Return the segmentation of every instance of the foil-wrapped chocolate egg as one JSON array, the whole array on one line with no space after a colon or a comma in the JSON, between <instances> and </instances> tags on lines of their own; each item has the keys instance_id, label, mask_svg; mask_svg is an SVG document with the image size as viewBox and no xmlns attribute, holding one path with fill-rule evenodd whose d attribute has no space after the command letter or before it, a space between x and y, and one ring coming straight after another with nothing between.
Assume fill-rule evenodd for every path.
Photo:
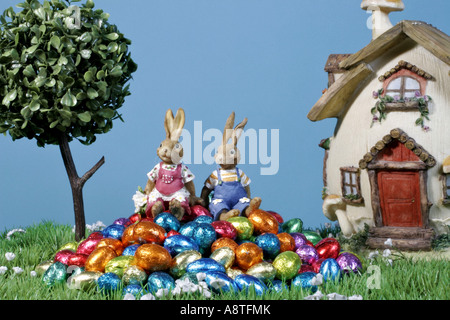
<instances>
[{"instance_id":1,"label":"foil-wrapped chocolate egg","mask_svg":"<svg viewBox=\"0 0 450 320\"><path fill-rule=\"evenodd\" d=\"M174 278L167 273L165 272L154 272L148 277L147 284L147 289L150 293L154 294L155 293L160 289L166 289L170 291L174 289L175 287L175 282Z\"/></svg>"},{"instance_id":2,"label":"foil-wrapped chocolate egg","mask_svg":"<svg viewBox=\"0 0 450 320\"><path fill-rule=\"evenodd\" d=\"M300 275L300 273L309 272L315 272L314 269L315 268L311 265L307 264L304 264L306 263L302 264L298 272ZM315 262L314 260L313 264ZM318 273L317 271L316 273Z\"/></svg>"},{"instance_id":3,"label":"foil-wrapped chocolate egg","mask_svg":"<svg viewBox=\"0 0 450 320\"><path fill-rule=\"evenodd\" d=\"M134 296L136 299L140 299L140 298L144 293L145 291L143 287L139 284L131 284L125 286L122 291L122 295L125 296L126 294L130 294Z\"/></svg>"},{"instance_id":4,"label":"foil-wrapped chocolate egg","mask_svg":"<svg viewBox=\"0 0 450 320\"><path fill-rule=\"evenodd\" d=\"M264 282L273 281L276 275L276 269L271 263L264 261L252 266L252 267L247 270L246 274L251 275L259 279Z\"/></svg>"},{"instance_id":5,"label":"foil-wrapped chocolate egg","mask_svg":"<svg viewBox=\"0 0 450 320\"><path fill-rule=\"evenodd\" d=\"M141 285L145 283L148 277L148 276L144 269L138 266L134 265L130 265L123 271L122 281L124 285L137 284Z\"/></svg>"},{"instance_id":6,"label":"foil-wrapped chocolate egg","mask_svg":"<svg viewBox=\"0 0 450 320\"><path fill-rule=\"evenodd\" d=\"M255 234L259 234L268 233L277 234L279 226L278 222L275 217L271 214L261 209L258 209L251 212L248 217L249 220L254 227Z\"/></svg>"},{"instance_id":7,"label":"foil-wrapped chocolate egg","mask_svg":"<svg viewBox=\"0 0 450 320\"><path fill-rule=\"evenodd\" d=\"M324 281L340 279L342 272L340 267L336 260L332 258L327 258L322 262L320 267L320 271L319 271L323 276Z\"/></svg>"},{"instance_id":8,"label":"foil-wrapped chocolate egg","mask_svg":"<svg viewBox=\"0 0 450 320\"><path fill-rule=\"evenodd\" d=\"M315 273L319 273L320 271L320 267L322 263L325 259L321 258L317 259L319 260L314 261L311 265L312 268Z\"/></svg>"},{"instance_id":9,"label":"foil-wrapped chocolate egg","mask_svg":"<svg viewBox=\"0 0 450 320\"><path fill-rule=\"evenodd\" d=\"M62 250L56 253L54 260L54 262L56 262L58 261L66 265L68 265L68 261L71 256L75 254L76 253L72 250L67 249L63 250Z\"/></svg>"},{"instance_id":10,"label":"foil-wrapped chocolate egg","mask_svg":"<svg viewBox=\"0 0 450 320\"><path fill-rule=\"evenodd\" d=\"M216 241L215 240L211 246L211 252L213 252L219 248L224 247L228 247L232 249L235 253L235 251L238 246L238 245L233 239L225 237L221 237L223 238L218 238Z\"/></svg>"},{"instance_id":11,"label":"foil-wrapped chocolate egg","mask_svg":"<svg viewBox=\"0 0 450 320\"><path fill-rule=\"evenodd\" d=\"M264 233L255 238L255 244L264 250L263 251L264 258L268 259L272 259L274 258L280 253L281 245L280 241L276 234L272 233Z\"/></svg>"},{"instance_id":12,"label":"foil-wrapped chocolate egg","mask_svg":"<svg viewBox=\"0 0 450 320\"><path fill-rule=\"evenodd\" d=\"M180 227L180 221L172 214L168 212L163 212L154 218L154 223L155 223L164 228L167 233L171 230L173 230L178 231Z\"/></svg>"},{"instance_id":13,"label":"foil-wrapped chocolate egg","mask_svg":"<svg viewBox=\"0 0 450 320\"><path fill-rule=\"evenodd\" d=\"M49 267L45 272L42 278L42 281L45 285L50 287L55 285L64 283L66 281L67 275L67 265L64 264L58 261L49 266Z\"/></svg>"},{"instance_id":14,"label":"foil-wrapped chocolate egg","mask_svg":"<svg viewBox=\"0 0 450 320\"><path fill-rule=\"evenodd\" d=\"M106 264L112 259L116 257L117 257L117 255L114 250L108 247L99 247L101 248L96 248L88 257L86 260L85 267L86 271L93 271L104 272L105 270Z\"/></svg>"},{"instance_id":15,"label":"foil-wrapped chocolate egg","mask_svg":"<svg viewBox=\"0 0 450 320\"><path fill-rule=\"evenodd\" d=\"M178 231L181 234L188 237L192 237L194 229L195 228L197 224L195 222L191 221L182 225Z\"/></svg>"},{"instance_id":16,"label":"foil-wrapped chocolate egg","mask_svg":"<svg viewBox=\"0 0 450 320\"><path fill-rule=\"evenodd\" d=\"M135 253L137 249L141 244L132 244L134 245L130 245L123 249L122 255L127 256L134 256Z\"/></svg>"},{"instance_id":17,"label":"foil-wrapped chocolate egg","mask_svg":"<svg viewBox=\"0 0 450 320\"><path fill-rule=\"evenodd\" d=\"M301 219L297 218L294 218L287 221L282 224L282 228L283 232L292 233L301 233L302 231L303 223Z\"/></svg>"},{"instance_id":18,"label":"foil-wrapped chocolate egg","mask_svg":"<svg viewBox=\"0 0 450 320\"><path fill-rule=\"evenodd\" d=\"M266 210L266 212L270 213L273 217L274 216L277 221L280 225L284 223L284 220L281 215L274 211L270 210Z\"/></svg>"},{"instance_id":19,"label":"foil-wrapped chocolate egg","mask_svg":"<svg viewBox=\"0 0 450 320\"><path fill-rule=\"evenodd\" d=\"M118 256L122 255L124 248L122 241L112 238L104 238L99 241L97 245L97 248L102 247L109 247L115 251Z\"/></svg>"},{"instance_id":20,"label":"foil-wrapped chocolate egg","mask_svg":"<svg viewBox=\"0 0 450 320\"><path fill-rule=\"evenodd\" d=\"M131 215L128 219L133 223L135 223L141 220L141 215L139 213L135 213Z\"/></svg>"},{"instance_id":21,"label":"foil-wrapped chocolate egg","mask_svg":"<svg viewBox=\"0 0 450 320\"><path fill-rule=\"evenodd\" d=\"M294 251L295 249L295 241L293 237L289 234L285 232L281 232L283 233L278 233L277 236L280 242L280 252L290 251Z\"/></svg>"},{"instance_id":22,"label":"foil-wrapped chocolate egg","mask_svg":"<svg viewBox=\"0 0 450 320\"><path fill-rule=\"evenodd\" d=\"M168 233L167 231L166 238L174 235L180 235L180 234L179 232L174 230L170 230Z\"/></svg>"},{"instance_id":23,"label":"foil-wrapped chocolate egg","mask_svg":"<svg viewBox=\"0 0 450 320\"><path fill-rule=\"evenodd\" d=\"M188 250L182 252L178 254L173 258L173 262L171 267L170 268L170 274L177 278L181 277L186 271L186 267L192 262L193 262L202 258L202 257L201 253L195 250Z\"/></svg>"},{"instance_id":24,"label":"foil-wrapped chocolate egg","mask_svg":"<svg viewBox=\"0 0 450 320\"><path fill-rule=\"evenodd\" d=\"M208 216L213 217L213 216L209 211L209 210L200 205L195 205L190 207L190 213L183 216L182 221L191 221L200 216Z\"/></svg>"},{"instance_id":25,"label":"foil-wrapped chocolate egg","mask_svg":"<svg viewBox=\"0 0 450 320\"><path fill-rule=\"evenodd\" d=\"M64 250L71 250L75 252L76 252L76 251L78 247L78 243L74 241L75 242L69 242L60 247L56 252L58 252Z\"/></svg>"},{"instance_id":26,"label":"foil-wrapped chocolate egg","mask_svg":"<svg viewBox=\"0 0 450 320\"><path fill-rule=\"evenodd\" d=\"M315 248L311 246L307 245L302 245L297 248L295 252L297 253L302 261L303 262L308 264L312 264L314 261L319 259L319 256Z\"/></svg>"},{"instance_id":27,"label":"foil-wrapped chocolate egg","mask_svg":"<svg viewBox=\"0 0 450 320\"><path fill-rule=\"evenodd\" d=\"M187 273L193 273L213 271L219 271L225 273L226 271L225 267L220 263L213 259L209 258L202 258L192 262L187 265L186 270Z\"/></svg>"},{"instance_id":28,"label":"foil-wrapped chocolate egg","mask_svg":"<svg viewBox=\"0 0 450 320\"><path fill-rule=\"evenodd\" d=\"M113 223L113 224L117 224L122 225L125 227L127 227L133 223L130 219L126 218L120 218L116 219Z\"/></svg>"},{"instance_id":29,"label":"foil-wrapped chocolate egg","mask_svg":"<svg viewBox=\"0 0 450 320\"><path fill-rule=\"evenodd\" d=\"M192 239L196 242L199 248L199 251L202 252L207 251L215 240L216 240L216 232L213 226L209 223L197 223L193 231Z\"/></svg>"},{"instance_id":30,"label":"foil-wrapped chocolate egg","mask_svg":"<svg viewBox=\"0 0 450 320\"><path fill-rule=\"evenodd\" d=\"M181 235L177 235L171 236L165 239L164 244L164 248L169 252L171 256L174 256L181 253L185 251L192 250L198 251L199 247L195 240L193 239L180 234Z\"/></svg>"},{"instance_id":31,"label":"foil-wrapped chocolate egg","mask_svg":"<svg viewBox=\"0 0 450 320\"><path fill-rule=\"evenodd\" d=\"M88 257L87 255L83 254L74 253L74 254L70 256L67 262L67 265L70 266L75 266L84 267L87 259Z\"/></svg>"},{"instance_id":32,"label":"foil-wrapped chocolate egg","mask_svg":"<svg viewBox=\"0 0 450 320\"><path fill-rule=\"evenodd\" d=\"M246 292L247 294L253 290L254 290L255 294L259 296L263 295L267 290L267 286L262 281L255 277L247 274L243 274L235 277L234 280L239 290L242 291Z\"/></svg>"},{"instance_id":33,"label":"foil-wrapped chocolate egg","mask_svg":"<svg viewBox=\"0 0 450 320\"><path fill-rule=\"evenodd\" d=\"M87 291L93 288L97 285L97 282L98 278L104 273L98 272L85 272L87 271L71 275L67 280L67 285L69 289L74 289L78 290Z\"/></svg>"},{"instance_id":34,"label":"foil-wrapped chocolate egg","mask_svg":"<svg viewBox=\"0 0 450 320\"><path fill-rule=\"evenodd\" d=\"M361 272L363 268L362 264L359 258L355 255L351 253L347 252L343 252L339 254L339 255L336 259L336 261L339 265L341 269L344 273L348 273L352 272L354 273Z\"/></svg>"},{"instance_id":35,"label":"foil-wrapped chocolate egg","mask_svg":"<svg viewBox=\"0 0 450 320\"><path fill-rule=\"evenodd\" d=\"M104 238L102 232L100 231L95 231L91 233L87 238L88 239L100 239Z\"/></svg>"},{"instance_id":36,"label":"foil-wrapped chocolate egg","mask_svg":"<svg viewBox=\"0 0 450 320\"><path fill-rule=\"evenodd\" d=\"M163 244L165 237L166 232L164 228L157 224L151 221L139 221L134 227L133 232L133 236L134 240L138 243L150 243Z\"/></svg>"},{"instance_id":37,"label":"foil-wrapped chocolate egg","mask_svg":"<svg viewBox=\"0 0 450 320\"><path fill-rule=\"evenodd\" d=\"M295 233L291 233L289 234L293 237L295 244L294 252L298 247L300 247L301 245L305 245L307 244L307 240L305 236L301 233L297 232L293 232Z\"/></svg>"},{"instance_id":38,"label":"foil-wrapped chocolate egg","mask_svg":"<svg viewBox=\"0 0 450 320\"><path fill-rule=\"evenodd\" d=\"M273 280L268 283L268 289L277 293L281 293L286 291L289 290L289 286L286 283L286 282L279 280Z\"/></svg>"},{"instance_id":39,"label":"foil-wrapped chocolate egg","mask_svg":"<svg viewBox=\"0 0 450 320\"><path fill-rule=\"evenodd\" d=\"M235 253L231 248L227 247L223 247L214 251L210 256L210 258L215 260L220 263L227 269L231 267L234 263L235 259Z\"/></svg>"},{"instance_id":40,"label":"foil-wrapped chocolate egg","mask_svg":"<svg viewBox=\"0 0 450 320\"><path fill-rule=\"evenodd\" d=\"M291 288L300 289L309 289L313 292L316 292L318 287L313 282L314 277L318 274L314 272L303 272L294 277L291 282Z\"/></svg>"},{"instance_id":41,"label":"foil-wrapped chocolate egg","mask_svg":"<svg viewBox=\"0 0 450 320\"><path fill-rule=\"evenodd\" d=\"M311 231L302 231L303 235L305 236L307 240L311 241L312 244L315 245L321 240L322 240L322 237L317 232Z\"/></svg>"},{"instance_id":42,"label":"foil-wrapped chocolate egg","mask_svg":"<svg viewBox=\"0 0 450 320\"><path fill-rule=\"evenodd\" d=\"M136 225L136 223L134 223L125 228L125 229L122 235L121 241L122 241L124 247L127 247L133 244L139 244L137 240L135 239L134 234L134 229Z\"/></svg>"},{"instance_id":43,"label":"foil-wrapped chocolate egg","mask_svg":"<svg viewBox=\"0 0 450 320\"><path fill-rule=\"evenodd\" d=\"M125 228L125 226L118 224L113 224L106 227L106 228L102 230L102 235L103 233L104 238L111 238L121 240L123 232L124 232Z\"/></svg>"},{"instance_id":44,"label":"foil-wrapped chocolate egg","mask_svg":"<svg viewBox=\"0 0 450 320\"><path fill-rule=\"evenodd\" d=\"M120 277L124 276L123 275L124 270L134 261L134 257L132 256L118 256L108 261L108 262L105 267L105 272L111 272L116 274Z\"/></svg>"},{"instance_id":45,"label":"foil-wrapped chocolate egg","mask_svg":"<svg viewBox=\"0 0 450 320\"><path fill-rule=\"evenodd\" d=\"M54 262L54 260L47 260L42 262L36 266L35 271L38 274L36 275L42 276L47 270Z\"/></svg>"},{"instance_id":46,"label":"foil-wrapped chocolate egg","mask_svg":"<svg viewBox=\"0 0 450 320\"><path fill-rule=\"evenodd\" d=\"M98 237L99 236L95 236L91 238L89 237L81 242L77 248L76 254L77 253L86 255L90 255L96 248L98 243L103 237L104 236Z\"/></svg>"},{"instance_id":47,"label":"foil-wrapped chocolate egg","mask_svg":"<svg viewBox=\"0 0 450 320\"><path fill-rule=\"evenodd\" d=\"M276 277L281 280L289 280L297 275L302 263L300 257L294 252L290 251L286 251L281 253L276 257L272 263L276 270L277 270Z\"/></svg>"},{"instance_id":48,"label":"foil-wrapped chocolate egg","mask_svg":"<svg viewBox=\"0 0 450 320\"><path fill-rule=\"evenodd\" d=\"M217 238L224 237L229 238L233 240L235 240L237 236L237 232L234 226L228 221L222 221L218 220L220 221L213 221L211 224L214 228L216 232Z\"/></svg>"},{"instance_id":49,"label":"foil-wrapped chocolate egg","mask_svg":"<svg viewBox=\"0 0 450 320\"><path fill-rule=\"evenodd\" d=\"M338 241L334 238L325 238L321 240L315 245L315 246L320 258L326 259L330 258L335 259L337 258L340 252L340 245Z\"/></svg>"},{"instance_id":50,"label":"foil-wrapped chocolate egg","mask_svg":"<svg viewBox=\"0 0 450 320\"><path fill-rule=\"evenodd\" d=\"M214 220L214 218L212 216L202 215L197 217L193 220L193 222L198 223L206 223L211 224Z\"/></svg>"},{"instance_id":51,"label":"foil-wrapped chocolate egg","mask_svg":"<svg viewBox=\"0 0 450 320\"><path fill-rule=\"evenodd\" d=\"M226 274L231 278L234 279L237 275L242 274L244 274L244 272L240 269L232 267L233 268L230 268L226 270Z\"/></svg>"},{"instance_id":52,"label":"foil-wrapped chocolate egg","mask_svg":"<svg viewBox=\"0 0 450 320\"><path fill-rule=\"evenodd\" d=\"M235 282L231 277L224 273L220 271L208 271L210 272L206 272L205 281L210 289L214 292L216 293L237 292L238 288Z\"/></svg>"},{"instance_id":53,"label":"foil-wrapped chocolate egg","mask_svg":"<svg viewBox=\"0 0 450 320\"><path fill-rule=\"evenodd\" d=\"M135 263L142 268L147 271L161 271L169 269L172 263L172 258L169 252L163 247L157 244L143 244L136 250L135 255Z\"/></svg>"},{"instance_id":54,"label":"foil-wrapped chocolate egg","mask_svg":"<svg viewBox=\"0 0 450 320\"><path fill-rule=\"evenodd\" d=\"M238 246L235 251L236 257L236 263L241 269L247 270L254 265L259 263L263 261L263 250L257 245L253 243L249 242L248 243L244 243Z\"/></svg>"},{"instance_id":55,"label":"foil-wrapped chocolate egg","mask_svg":"<svg viewBox=\"0 0 450 320\"><path fill-rule=\"evenodd\" d=\"M237 232L237 239L240 240L246 240L250 238L253 235L254 227L253 225L248 218L239 216L240 217L233 217L228 219L227 221L231 223L233 225Z\"/></svg>"},{"instance_id":56,"label":"foil-wrapped chocolate egg","mask_svg":"<svg viewBox=\"0 0 450 320\"><path fill-rule=\"evenodd\" d=\"M114 291L118 289L121 285L121 280L119 276L117 274L109 272L110 273L105 273L100 276L97 280L97 285L98 291L105 293L109 292L110 291Z\"/></svg>"}]
</instances>

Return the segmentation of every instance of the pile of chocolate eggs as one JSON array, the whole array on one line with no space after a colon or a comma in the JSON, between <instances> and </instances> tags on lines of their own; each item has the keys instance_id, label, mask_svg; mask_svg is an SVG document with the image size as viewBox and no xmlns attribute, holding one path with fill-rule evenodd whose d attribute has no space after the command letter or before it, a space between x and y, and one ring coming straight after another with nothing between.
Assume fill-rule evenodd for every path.
<instances>
[{"instance_id":1,"label":"pile of chocolate eggs","mask_svg":"<svg viewBox=\"0 0 450 320\"><path fill-rule=\"evenodd\" d=\"M320 274L323 281L339 281L345 274L362 272L362 261L353 253L342 251L339 242L334 238L323 238L316 232L302 230L303 224L298 217L285 222L278 213L259 209L254 211L247 217L242 216L230 218L226 221L215 221L209 211L200 205L192 207L191 214L179 222L170 212L164 212L153 218L143 218L138 214L118 219L101 231L93 232L80 243L72 242L65 245L56 252L54 259L42 263L35 269L42 277L42 282L49 287L64 282L71 289L87 290L92 287L101 292L110 292L114 290L122 290L123 294L136 290L141 293L154 293L160 290L174 290L177 279L188 279L196 282L200 273L213 293L248 290L251 286L258 295L271 290L278 292L286 288L317 291L316 275Z\"/></svg>"}]
</instances>

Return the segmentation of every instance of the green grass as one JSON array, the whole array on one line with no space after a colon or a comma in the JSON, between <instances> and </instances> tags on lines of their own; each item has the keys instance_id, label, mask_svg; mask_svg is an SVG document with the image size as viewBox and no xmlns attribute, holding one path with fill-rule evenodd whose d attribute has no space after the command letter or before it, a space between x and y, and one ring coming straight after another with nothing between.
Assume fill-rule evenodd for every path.
<instances>
[{"instance_id":1,"label":"green grass","mask_svg":"<svg viewBox=\"0 0 450 320\"><path fill-rule=\"evenodd\" d=\"M9 268L4 274L0 274L0 300L119 300L123 298L120 290L107 295L102 294L93 289L89 291L71 290L64 284L48 288L41 281L39 276L34 277L29 275L39 263L53 258L57 250L63 245L74 240L74 235L70 226L58 225L48 221L40 224L27 227L25 233L18 232L12 235L10 240L6 239L7 230L0 234L0 265ZM358 253L363 262L365 269L361 274L353 274L344 276L341 281L336 282L328 281L317 288L324 295L323 299L327 299L326 294L337 293L348 297L359 294L365 300L450 300L449 286L450 272L450 265L448 260L425 260L417 259L393 252L389 258L393 260L392 265L388 263L386 258L380 256L373 260L368 259L368 251L361 249ZM270 292L262 296L257 296L254 292L233 294L229 293L213 295L213 299L220 300L301 300L313 293L308 290L297 290L291 289L280 293ZM186 294L176 297L167 297L161 299L200 300L207 299L199 294ZM15 259L8 261L5 256L8 251L16 255ZM23 273L15 274L12 267L22 267ZM321 230L326 236L331 230ZM443 242L439 241L439 246L443 247ZM378 283L373 279L379 279Z\"/></svg>"}]
</instances>

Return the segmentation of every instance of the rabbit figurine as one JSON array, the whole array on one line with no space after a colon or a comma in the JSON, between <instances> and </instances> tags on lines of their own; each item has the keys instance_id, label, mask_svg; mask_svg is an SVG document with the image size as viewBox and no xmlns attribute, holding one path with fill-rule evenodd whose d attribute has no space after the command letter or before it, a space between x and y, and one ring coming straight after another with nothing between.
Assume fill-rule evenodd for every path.
<instances>
[{"instance_id":1,"label":"rabbit figurine","mask_svg":"<svg viewBox=\"0 0 450 320\"><path fill-rule=\"evenodd\" d=\"M148 195L146 213L146 217L155 217L162 212L168 210L180 221L185 213L190 213L190 204L196 201L195 192L195 187L193 182L194 176L190 170L181 162L183 155L183 149L181 145L178 141L181 135L185 122L185 115L184 110L179 108L174 119L174 117L171 109L167 110L165 117L164 126L166 133L166 137L157 149L157 155L162 161L155 166L147 175L148 179L144 194Z\"/></svg>"},{"instance_id":2,"label":"rabbit figurine","mask_svg":"<svg viewBox=\"0 0 450 320\"><path fill-rule=\"evenodd\" d=\"M213 190L214 193L208 208L216 220L226 220L232 217L242 214L248 216L250 212L259 208L261 200L258 196L250 200L250 180L243 171L237 168L240 158L240 152L237 147L237 143L247 122L247 117L233 129L235 117L235 113L233 112L228 118L224 129L222 143L219 147L215 156L215 161L218 167L207 179L202 190L201 197L206 205L209 200L209 196ZM227 141L232 140L230 145Z\"/></svg>"}]
</instances>

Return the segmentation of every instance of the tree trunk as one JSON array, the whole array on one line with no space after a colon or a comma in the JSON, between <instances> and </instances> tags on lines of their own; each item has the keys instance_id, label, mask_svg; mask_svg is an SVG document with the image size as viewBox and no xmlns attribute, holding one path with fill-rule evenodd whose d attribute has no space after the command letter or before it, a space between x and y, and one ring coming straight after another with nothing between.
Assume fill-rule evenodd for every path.
<instances>
[{"instance_id":1,"label":"tree trunk","mask_svg":"<svg viewBox=\"0 0 450 320\"><path fill-rule=\"evenodd\" d=\"M104 157L100 158L102 159L81 177L79 177L73 160L67 136L65 134L61 134L59 141L59 145L61 153L71 186L73 199L75 219L75 240L78 241L82 240L85 236L85 216L82 190L84 185L89 178L103 165L105 161Z\"/></svg>"}]
</instances>

